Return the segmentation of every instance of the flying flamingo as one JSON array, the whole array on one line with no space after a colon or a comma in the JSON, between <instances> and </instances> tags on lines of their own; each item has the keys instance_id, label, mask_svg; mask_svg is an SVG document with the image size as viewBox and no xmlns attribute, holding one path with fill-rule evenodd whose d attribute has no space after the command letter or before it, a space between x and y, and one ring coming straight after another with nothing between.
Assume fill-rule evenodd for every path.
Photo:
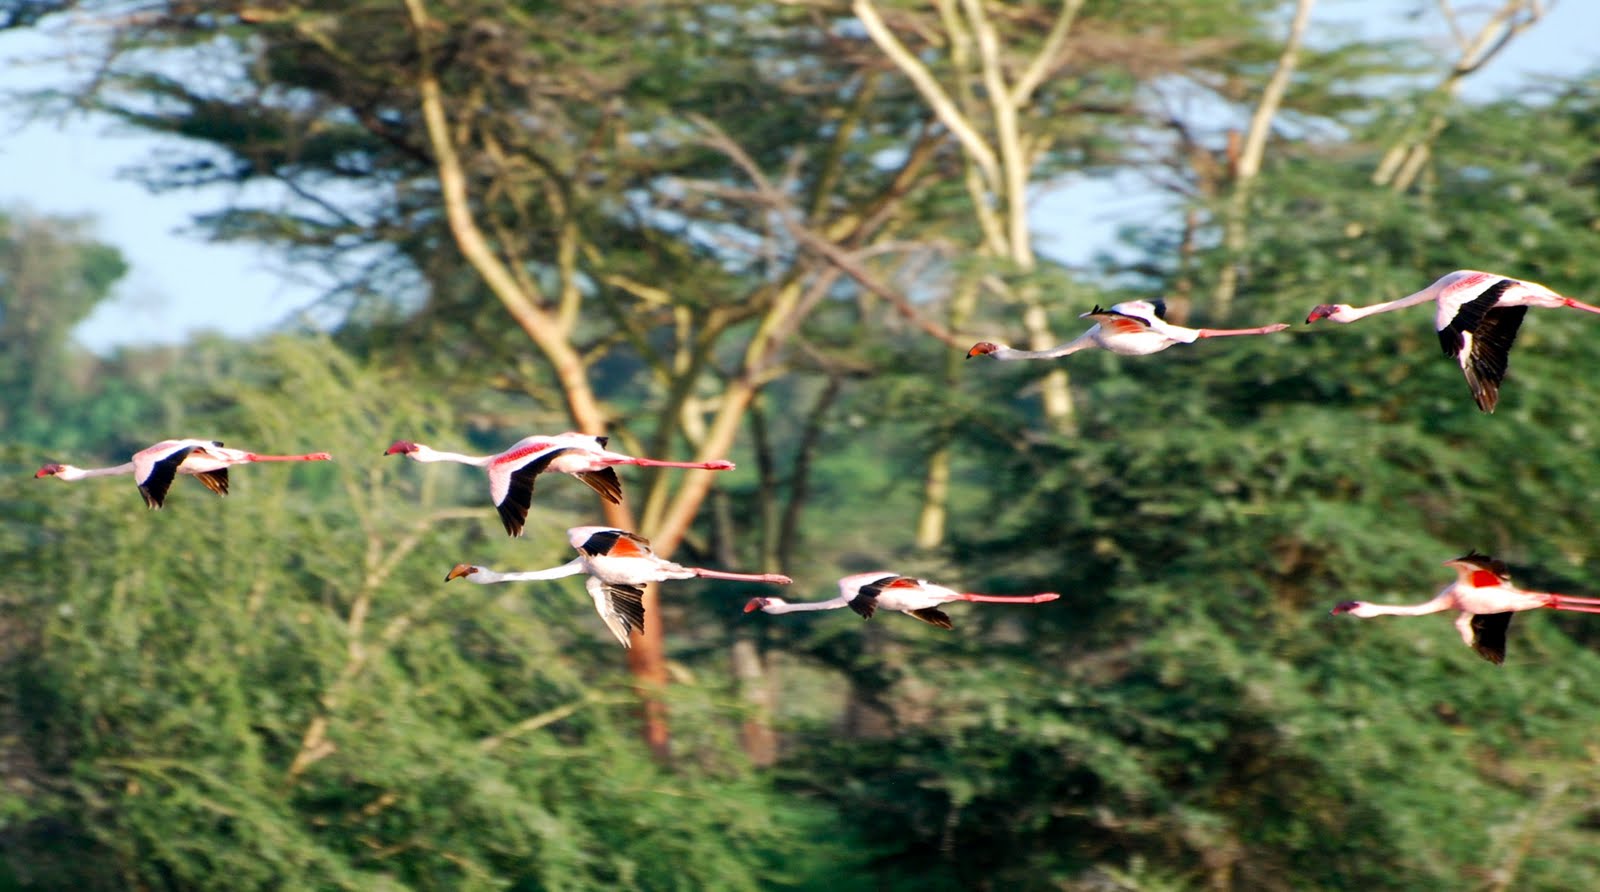
<instances>
[{"instance_id":1,"label":"flying flamingo","mask_svg":"<svg viewBox=\"0 0 1600 892\"><path fill-rule=\"evenodd\" d=\"M485 456L473 456L435 450L428 446L404 440L396 441L386 449L385 455L405 455L418 462L454 462L485 468L488 472L491 497L509 536L521 536L531 502L535 479L541 472L550 471L574 475L612 503L621 503L622 497L621 484L613 466L628 465L716 470L732 470L735 466L731 461L677 462L635 457L606 450L607 437L567 432L556 436L528 436L501 453Z\"/></svg>"},{"instance_id":2,"label":"flying flamingo","mask_svg":"<svg viewBox=\"0 0 1600 892\"><path fill-rule=\"evenodd\" d=\"M1348 614L1361 618L1388 615L1413 616L1452 610L1462 611L1455 624L1464 642L1485 659L1497 665L1504 662L1507 630L1514 612L1543 608L1600 614L1600 598L1578 597L1518 589L1512 585L1506 563L1470 550L1466 555L1444 563L1456 569L1458 579L1447 586L1429 601L1414 605L1384 605L1358 601L1341 601L1330 612L1335 615Z\"/></svg>"},{"instance_id":3,"label":"flying flamingo","mask_svg":"<svg viewBox=\"0 0 1600 892\"><path fill-rule=\"evenodd\" d=\"M839 580L840 595L833 599L817 602L789 603L780 598L760 597L751 599L743 609L747 613L758 611L775 614L833 609L848 607L864 618L871 618L878 608L900 611L920 620L944 629L952 629L951 619L937 606L952 601L965 601L1022 604L1042 603L1059 599L1059 594L1050 592L1023 596L1003 596L963 593L919 579L879 571L848 576Z\"/></svg>"},{"instance_id":4,"label":"flying flamingo","mask_svg":"<svg viewBox=\"0 0 1600 892\"><path fill-rule=\"evenodd\" d=\"M776 574L746 574L683 566L656 555L645 538L623 530L601 526L580 526L567 530L569 541L579 554L572 561L557 567L539 571L503 573L468 564L458 564L447 575L446 582L461 577L480 584L534 580L550 580L584 573L589 575L586 587L603 621L625 648L630 647L629 632L644 628L643 585L652 582L681 579L702 578L757 582L786 585L793 581L787 576Z\"/></svg>"},{"instance_id":5,"label":"flying flamingo","mask_svg":"<svg viewBox=\"0 0 1600 892\"><path fill-rule=\"evenodd\" d=\"M985 355L998 360L1050 359L1097 347L1122 355L1145 355L1159 352L1179 343L1191 343L1203 338L1276 333L1290 327L1284 323L1246 329L1193 329L1165 322L1166 306L1162 299L1128 301L1115 304L1108 310L1097 305L1079 317L1093 319L1097 322L1076 339L1048 350L1036 351L1020 350L1001 344L981 341L968 351L967 359Z\"/></svg>"},{"instance_id":6,"label":"flying flamingo","mask_svg":"<svg viewBox=\"0 0 1600 892\"><path fill-rule=\"evenodd\" d=\"M84 469L67 464L52 463L41 466L34 478L54 477L67 481L103 476L133 474L148 508L160 509L176 474L192 475L221 497L229 492L228 469L234 465L256 462L283 461L331 461L331 454L324 452L294 455L267 455L223 447L222 441L195 439L171 439L162 441L135 453L129 463L112 467Z\"/></svg>"},{"instance_id":7,"label":"flying flamingo","mask_svg":"<svg viewBox=\"0 0 1600 892\"><path fill-rule=\"evenodd\" d=\"M1479 408L1486 413L1495 411L1499 387L1507 371L1510 350L1528 308L1572 308L1600 314L1600 308L1565 297L1540 284L1473 270L1459 270L1446 274L1422 290L1399 299L1358 308L1345 304L1319 305L1313 308L1306 319L1307 324L1324 319L1347 324L1365 317L1433 301L1437 303L1435 324L1444 354L1457 359Z\"/></svg>"}]
</instances>

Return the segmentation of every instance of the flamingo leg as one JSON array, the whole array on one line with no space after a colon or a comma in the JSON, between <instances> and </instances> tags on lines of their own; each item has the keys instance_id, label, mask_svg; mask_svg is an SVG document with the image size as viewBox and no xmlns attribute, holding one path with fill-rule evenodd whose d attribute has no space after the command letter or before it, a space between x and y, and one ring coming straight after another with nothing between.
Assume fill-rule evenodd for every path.
<instances>
[{"instance_id":1,"label":"flamingo leg","mask_svg":"<svg viewBox=\"0 0 1600 892\"><path fill-rule=\"evenodd\" d=\"M606 464L626 464L644 467L664 467L711 470L732 470L735 466L733 462L725 460L721 460L706 462L682 462L659 460L644 458L627 457L620 459L606 459Z\"/></svg>"},{"instance_id":2,"label":"flamingo leg","mask_svg":"<svg viewBox=\"0 0 1600 892\"><path fill-rule=\"evenodd\" d=\"M1559 596L1548 606L1552 609L1575 612L1592 613L1600 613L1600 603L1588 602L1575 602L1563 596Z\"/></svg>"},{"instance_id":3,"label":"flamingo leg","mask_svg":"<svg viewBox=\"0 0 1600 892\"><path fill-rule=\"evenodd\" d=\"M1563 302L1566 307L1585 311L1600 314L1600 307L1592 305L1570 298L1564 298Z\"/></svg>"},{"instance_id":4,"label":"flamingo leg","mask_svg":"<svg viewBox=\"0 0 1600 892\"><path fill-rule=\"evenodd\" d=\"M779 574L751 574L712 570L701 568L688 568L698 577L703 578L767 583L785 585L792 583L792 578Z\"/></svg>"},{"instance_id":5,"label":"flamingo leg","mask_svg":"<svg viewBox=\"0 0 1600 892\"><path fill-rule=\"evenodd\" d=\"M251 462L286 461L325 461L332 460L331 454L324 452L294 455L266 455L251 453L247 454L247 460Z\"/></svg>"},{"instance_id":6,"label":"flamingo leg","mask_svg":"<svg viewBox=\"0 0 1600 892\"><path fill-rule=\"evenodd\" d=\"M1589 604L1600 604L1600 597L1575 596L1560 594L1553 594L1552 597L1558 601L1565 602Z\"/></svg>"},{"instance_id":7,"label":"flamingo leg","mask_svg":"<svg viewBox=\"0 0 1600 892\"><path fill-rule=\"evenodd\" d=\"M1276 323L1274 324L1255 328L1239 329L1199 329L1198 337L1203 338L1229 336L1270 334L1284 330L1290 327L1287 323Z\"/></svg>"},{"instance_id":8,"label":"flamingo leg","mask_svg":"<svg viewBox=\"0 0 1600 892\"><path fill-rule=\"evenodd\" d=\"M976 602L1011 603L1041 603L1056 600L1061 596L1057 593L1044 593L1021 596L1000 596L966 593L962 593L959 597L963 600Z\"/></svg>"}]
</instances>

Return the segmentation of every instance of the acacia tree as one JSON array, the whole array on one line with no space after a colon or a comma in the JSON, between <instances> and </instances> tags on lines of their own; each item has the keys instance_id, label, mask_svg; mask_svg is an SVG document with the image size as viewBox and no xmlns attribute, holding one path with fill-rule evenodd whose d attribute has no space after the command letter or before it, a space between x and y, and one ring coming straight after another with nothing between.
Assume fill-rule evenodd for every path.
<instances>
[{"instance_id":1,"label":"acacia tree","mask_svg":"<svg viewBox=\"0 0 1600 892\"><path fill-rule=\"evenodd\" d=\"M536 395L552 384L567 423L591 433L612 433L649 452L688 448L702 457L727 455L761 388L787 373L785 346L842 277L835 261L873 248L933 157L914 140L898 164L866 161L882 149L882 130L904 131L905 115L892 112L810 11L603 4L520 10L497 3L174 5L115 21L108 65L87 99L137 125L195 140L192 154L153 163L145 175L158 188L271 181L286 188L285 205L229 208L207 221L223 237L269 239L315 256L358 258L361 273L403 283L396 270L423 271L438 302L480 319L487 299L540 356L520 386ZM684 202L676 190L685 179L749 181L734 152L759 171L796 142L812 142L837 127L828 152L805 165L802 187L830 253L800 252L770 261L729 247L765 212L722 202ZM682 542L714 482L711 474L655 475L629 504L606 507L608 523L642 532L666 555ZM629 654L630 666L646 692L666 683L661 613L652 588L645 598L651 621ZM644 371L638 385L600 387L595 381L620 361ZM230 74L221 85L181 75L198 55ZM490 323L473 331L505 357L507 326ZM645 737L664 753L667 725L652 704ZM302 757L318 750L315 725L307 731ZM877 131L864 138L851 121L869 120ZM445 246L472 272L438 257ZM763 121L740 115L748 107L764 110ZM618 431L623 408L639 414Z\"/></svg>"}]
</instances>

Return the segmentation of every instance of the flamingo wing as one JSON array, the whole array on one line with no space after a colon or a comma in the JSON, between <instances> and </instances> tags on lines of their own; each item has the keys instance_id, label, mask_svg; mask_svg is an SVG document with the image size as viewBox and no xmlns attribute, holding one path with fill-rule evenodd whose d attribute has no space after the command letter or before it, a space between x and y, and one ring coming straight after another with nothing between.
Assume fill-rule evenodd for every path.
<instances>
[{"instance_id":1,"label":"flamingo wing","mask_svg":"<svg viewBox=\"0 0 1600 892\"><path fill-rule=\"evenodd\" d=\"M193 475L209 489L220 496L226 496L229 491L229 480L228 469L224 467L211 471L199 472Z\"/></svg>"},{"instance_id":2,"label":"flamingo wing","mask_svg":"<svg viewBox=\"0 0 1600 892\"><path fill-rule=\"evenodd\" d=\"M501 520L509 536L521 536L531 504L535 480L557 456L574 451L570 446L530 453L512 453L490 467L491 496L495 503Z\"/></svg>"},{"instance_id":3,"label":"flamingo wing","mask_svg":"<svg viewBox=\"0 0 1600 892\"><path fill-rule=\"evenodd\" d=\"M924 622L946 630L952 629L953 625L948 615L935 607L928 607L915 610L904 611L909 615Z\"/></svg>"},{"instance_id":4,"label":"flamingo wing","mask_svg":"<svg viewBox=\"0 0 1600 892\"><path fill-rule=\"evenodd\" d=\"M1146 319L1120 310L1121 304L1115 305L1110 309L1103 309L1096 303L1088 313L1082 314L1082 318L1094 319L1110 333L1130 334L1151 329L1151 323Z\"/></svg>"},{"instance_id":5,"label":"flamingo wing","mask_svg":"<svg viewBox=\"0 0 1600 892\"><path fill-rule=\"evenodd\" d=\"M877 608L878 595L887 587L919 587L918 581L912 578L895 575L887 575L861 585L856 596L846 603L851 609L864 618L872 618Z\"/></svg>"},{"instance_id":6,"label":"flamingo wing","mask_svg":"<svg viewBox=\"0 0 1600 892\"><path fill-rule=\"evenodd\" d=\"M1472 647L1480 656L1496 665L1502 665L1505 657L1507 631L1513 616L1512 612L1489 614L1474 614L1470 623L1473 636Z\"/></svg>"},{"instance_id":7,"label":"flamingo wing","mask_svg":"<svg viewBox=\"0 0 1600 892\"><path fill-rule=\"evenodd\" d=\"M597 471L581 472L575 475L583 482L596 491L601 497L614 504L620 504L622 500L622 489L619 477L613 467L606 467Z\"/></svg>"},{"instance_id":8,"label":"flamingo wing","mask_svg":"<svg viewBox=\"0 0 1600 892\"><path fill-rule=\"evenodd\" d=\"M1463 321L1463 314L1474 313L1484 300L1494 296L1508 280L1503 280L1478 300L1463 306L1450 327L1440 331L1440 341L1447 354L1456 358L1466 377L1476 403L1482 411L1493 412L1497 404L1499 387L1508 369L1510 351L1528 308L1524 306L1500 307L1487 306L1469 328L1457 328Z\"/></svg>"},{"instance_id":9,"label":"flamingo wing","mask_svg":"<svg viewBox=\"0 0 1600 892\"><path fill-rule=\"evenodd\" d=\"M616 529L607 529L595 533L576 548L580 553L593 557L601 556L622 557L644 557L652 554L648 540L633 533Z\"/></svg>"},{"instance_id":10,"label":"flamingo wing","mask_svg":"<svg viewBox=\"0 0 1600 892\"><path fill-rule=\"evenodd\" d=\"M643 631L645 614L643 603L643 588L633 585L605 583L592 576L586 581L586 587L594 601L597 610L611 632L626 649L632 646L628 636L632 630Z\"/></svg>"},{"instance_id":11,"label":"flamingo wing","mask_svg":"<svg viewBox=\"0 0 1600 892\"><path fill-rule=\"evenodd\" d=\"M149 463L145 472L138 479L138 487L149 509L158 509L163 506L165 497L174 479L181 464L197 446L189 445L170 452L156 460ZM136 455L136 473L140 470L138 466L139 460Z\"/></svg>"}]
</instances>

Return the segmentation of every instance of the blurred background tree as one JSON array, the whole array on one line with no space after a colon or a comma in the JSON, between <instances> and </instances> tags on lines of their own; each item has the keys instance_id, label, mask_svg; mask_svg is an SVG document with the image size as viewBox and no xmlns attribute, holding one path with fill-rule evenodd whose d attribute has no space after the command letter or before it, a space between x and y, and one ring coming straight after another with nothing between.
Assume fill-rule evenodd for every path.
<instances>
[{"instance_id":1,"label":"blurred background tree","mask_svg":"<svg viewBox=\"0 0 1600 892\"><path fill-rule=\"evenodd\" d=\"M1600 483L1585 406L1600 400L1589 319L1540 311L1524 327L1499 412L1481 416L1419 311L1344 328L1182 347L1153 358L1084 354L1052 365L961 361L979 335L1023 343L1071 337L1090 304L1166 295L1176 317L1213 325L1299 319L1315 303L1387 300L1464 265L1522 275L1575 294L1600 277L1600 88L1592 75L1469 104L1456 88L1541 15L1538 3L1510 2L1458 25L1459 59L1323 32L1309 2L1036 3L526 4L415 1L395 4L249 3L62 6L106 28L108 59L83 103L182 142L140 171L154 189L276 183L283 201L224 207L201 221L215 237L273 245L343 275L333 329L85 355L69 333L123 269L74 222L6 217L0 300L8 476L1 556L5 881L23 888L1583 889L1600 884L1600 784L1589 726L1600 690L1593 624L1568 616L1519 617L1505 668L1482 663L1443 619L1344 622L1325 615L1336 599L1422 600L1450 577L1437 563L1475 546L1506 558L1526 586L1600 593L1593 529ZM883 616L739 617L744 593L683 582L655 602L626 672L576 584L461 589L438 581L456 561L529 568L567 559L560 528L601 519L582 487L542 486L526 542L501 537L475 474L380 459L396 435L482 450L566 426L611 433L630 450L738 459L731 475L629 474L629 505L604 515L687 559L791 572L795 598L828 598L838 575L883 567L984 591L1062 591L1049 606L960 610L952 632ZM167 435L214 436L275 450L330 449L335 464L242 471L226 502L180 480L165 511L143 513L125 480L66 486L26 478L43 459L109 462ZM1071 268L1039 251L1029 198L1080 176L1138 185L1168 198L1093 269ZM31 27L48 10L0 3L9 24Z\"/></svg>"}]
</instances>

